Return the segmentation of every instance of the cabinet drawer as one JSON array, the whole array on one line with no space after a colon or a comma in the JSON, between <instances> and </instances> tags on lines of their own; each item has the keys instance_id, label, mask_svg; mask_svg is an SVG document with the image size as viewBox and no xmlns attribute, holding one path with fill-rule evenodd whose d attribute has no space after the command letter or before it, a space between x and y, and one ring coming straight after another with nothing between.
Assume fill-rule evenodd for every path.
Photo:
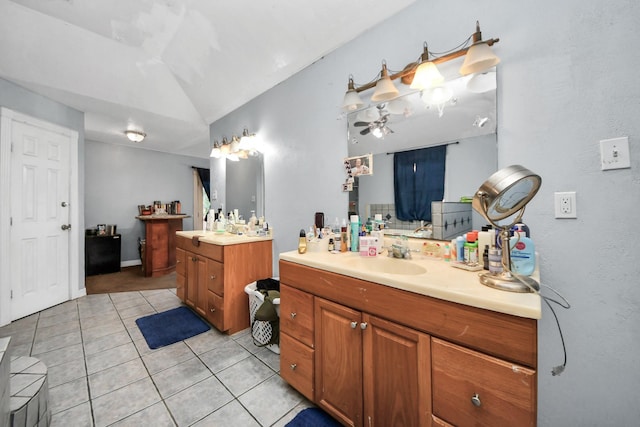
<instances>
[{"instance_id":1,"label":"cabinet drawer","mask_svg":"<svg viewBox=\"0 0 640 427\"><path fill-rule=\"evenodd\" d=\"M503 425L536 426L536 388L537 382L536 371L437 339L432 338L432 390L434 415L456 426L492 426Z\"/></svg>"},{"instance_id":2,"label":"cabinet drawer","mask_svg":"<svg viewBox=\"0 0 640 427\"><path fill-rule=\"evenodd\" d=\"M314 380L314 350L296 340L285 333L280 333L280 374L282 378L306 397L310 400L314 400L314 392L313 388Z\"/></svg>"},{"instance_id":3,"label":"cabinet drawer","mask_svg":"<svg viewBox=\"0 0 640 427\"><path fill-rule=\"evenodd\" d=\"M207 296L206 317L208 321L220 331L224 331L224 299L211 291L207 291Z\"/></svg>"},{"instance_id":4,"label":"cabinet drawer","mask_svg":"<svg viewBox=\"0 0 640 427\"><path fill-rule=\"evenodd\" d=\"M208 290L213 292L220 296L224 296L224 266L222 263L208 259L207 264L207 272L206 281Z\"/></svg>"},{"instance_id":5,"label":"cabinet drawer","mask_svg":"<svg viewBox=\"0 0 640 427\"><path fill-rule=\"evenodd\" d=\"M314 326L313 295L285 285L281 283L280 288L281 299L280 302L280 325L281 331L286 333L309 347L314 347L314 334L313 330Z\"/></svg>"},{"instance_id":6,"label":"cabinet drawer","mask_svg":"<svg viewBox=\"0 0 640 427\"><path fill-rule=\"evenodd\" d=\"M186 267L185 260L186 254L185 250L178 248L176 248L176 273L179 275L183 275L183 277L186 273Z\"/></svg>"}]
</instances>

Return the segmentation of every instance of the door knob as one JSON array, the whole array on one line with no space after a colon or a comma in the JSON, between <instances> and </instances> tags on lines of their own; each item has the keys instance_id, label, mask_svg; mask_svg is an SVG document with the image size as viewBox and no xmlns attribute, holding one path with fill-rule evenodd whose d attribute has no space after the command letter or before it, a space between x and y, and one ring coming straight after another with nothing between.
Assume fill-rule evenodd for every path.
<instances>
[{"instance_id":1,"label":"door knob","mask_svg":"<svg viewBox=\"0 0 640 427\"><path fill-rule=\"evenodd\" d=\"M63 224L62 226L61 224L61 229L64 230L69 230L71 228L71 224Z\"/></svg>"},{"instance_id":2,"label":"door knob","mask_svg":"<svg viewBox=\"0 0 640 427\"><path fill-rule=\"evenodd\" d=\"M479 407L481 406L481 401L478 394L474 394L471 399L471 403L472 402L474 406Z\"/></svg>"},{"instance_id":3,"label":"door knob","mask_svg":"<svg viewBox=\"0 0 640 427\"><path fill-rule=\"evenodd\" d=\"M364 322L360 324L361 329L364 330L366 329L368 325L367 322Z\"/></svg>"},{"instance_id":4,"label":"door knob","mask_svg":"<svg viewBox=\"0 0 640 427\"><path fill-rule=\"evenodd\" d=\"M295 318L297 314L296 312L291 312L290 315L291 315L291 319L295 319Z\"/></svg>"},{"instance_id":5,"label":"door knob","mask_svg":"<svg viewBox=\"0 0 640 427\"><path fill-rule=\"evenodd\" d=\"M210 280L212 280L216 279L216 276L215 275L211 275L210 278Z\"/></svg>"},{"instance_id":6,"label":"door knob","mask_svg":"<svg viewBox=\"0 0 640 427\"><path fill-rule=\"evenodd\" d=\"M350 324L351 328L354 329L357 327L358 322L352 321Z\"/></svg>"},{"instance_id":7,"label":"door knob","mask_svg":"<svg viewBox=\"0 0 640 427\"><path fill-rule=\"evenodd\" d=\"M68 203L63 201L62 203L61 201L61 206L63 207L67 207L68 205Z\"/></svg>"}]
</instances>

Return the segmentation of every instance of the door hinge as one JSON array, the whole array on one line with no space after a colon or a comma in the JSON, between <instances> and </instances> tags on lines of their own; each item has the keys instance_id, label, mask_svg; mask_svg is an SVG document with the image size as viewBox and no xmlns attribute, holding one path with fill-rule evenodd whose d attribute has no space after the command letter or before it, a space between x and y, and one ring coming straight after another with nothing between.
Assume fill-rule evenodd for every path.
<instances>
[{"instance_id":1,"label":"door hinge","mask_svg":"<svg viewBox=\"0 0 640 427\"><path fill-rule=\"evenodd\" d=\"M13 290L11 290L10 293L10 299L13 299Z\"/></svg>"},{"instance_id":2,"label":"door hinge","mask_svg":"<svg viewBox=\"0 0 640 427\"><path fill-rule=\"evenodd\" d=\"M10 217L10 226L12 226L12 217Z\"/></svg>"}]
</instances>

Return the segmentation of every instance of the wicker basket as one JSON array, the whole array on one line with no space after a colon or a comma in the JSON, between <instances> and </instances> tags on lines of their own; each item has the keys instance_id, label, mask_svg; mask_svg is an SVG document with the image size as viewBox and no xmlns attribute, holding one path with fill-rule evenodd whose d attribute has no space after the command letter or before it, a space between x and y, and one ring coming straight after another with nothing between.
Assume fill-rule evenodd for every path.
<instances>
[{"instance_id":1,"label":"wicker basket","mask_svg":"<svg viewBox=\"0 0 640 427\"><path fill-rule=\"evenodd\" d=\"M253 282L245 287L245 292L248 294L249 298L250 325L252 325L252 329L251 333L254 340L257 344L263 345L269 342L272 336L272 329L270 323L266 321L260 321L254 322L255 313L264 301L264 296L261 292L257 291L257 282ZM269 344L264 346L276 354L280 354L279 344ZM281 299L277 298L273 302L275 309L279 317L280 310L279 305Z\"/></svg>"}]
</instances>

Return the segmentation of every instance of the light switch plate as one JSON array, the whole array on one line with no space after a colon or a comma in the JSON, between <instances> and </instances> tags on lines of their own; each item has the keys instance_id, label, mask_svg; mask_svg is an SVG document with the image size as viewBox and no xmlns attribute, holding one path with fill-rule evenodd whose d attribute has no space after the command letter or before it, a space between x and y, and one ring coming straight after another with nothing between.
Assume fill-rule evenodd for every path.
<instances>
[{"instance_id":1,"label":"light switch plate","mask_svg":"<svg viewBox=\"0 0 640 427\"><path fill-rule=\"evenodd\" d=\"M602 140L600 141L601 157L601 169L606 170L626 168L630 168L630 158L628 137L617 138Z\"/></svg>"}]
</instances>

